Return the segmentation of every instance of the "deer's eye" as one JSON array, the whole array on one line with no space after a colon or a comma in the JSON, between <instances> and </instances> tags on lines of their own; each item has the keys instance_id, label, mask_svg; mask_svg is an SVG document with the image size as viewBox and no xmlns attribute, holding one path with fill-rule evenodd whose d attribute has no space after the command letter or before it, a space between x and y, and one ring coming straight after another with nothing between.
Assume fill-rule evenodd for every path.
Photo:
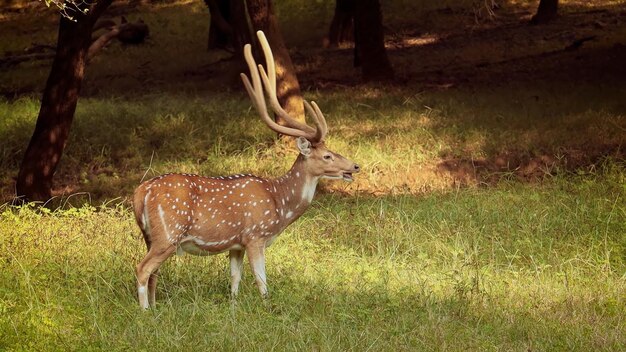
<instances>
[{"instance_id":1,"label":"deer's eye","mask_svg":"<svg viewBox=\"0 0 626 352\"><path fill-rule=\"evenodd\" d=\"M330 161L332 159L332 155L328 154L327 154L323 156L324 159Z\"/></svg>"}]
</instances>

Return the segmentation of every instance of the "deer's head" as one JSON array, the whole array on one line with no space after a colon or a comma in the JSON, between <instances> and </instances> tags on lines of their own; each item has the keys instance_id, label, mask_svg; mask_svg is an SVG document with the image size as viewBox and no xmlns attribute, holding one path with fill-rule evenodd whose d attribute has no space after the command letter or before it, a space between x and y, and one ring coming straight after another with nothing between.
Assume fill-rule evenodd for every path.
<instances>
[{"instance_id":1,"label":"deer's head","mask_svg":"<svg viewBox=\"0 0 626 352\"><path fill-rule=\"evenodd\" d=\"M304 164L307 174L315 177L319 177L329 179L344 180L349 182L353 181L353 173L360 172L360 167L350 160L328 149L323 142L314 145L308 140L300 136L297 140L298 148L301 154L300 158L304 159Z\"/></svg>"}]
</instances>

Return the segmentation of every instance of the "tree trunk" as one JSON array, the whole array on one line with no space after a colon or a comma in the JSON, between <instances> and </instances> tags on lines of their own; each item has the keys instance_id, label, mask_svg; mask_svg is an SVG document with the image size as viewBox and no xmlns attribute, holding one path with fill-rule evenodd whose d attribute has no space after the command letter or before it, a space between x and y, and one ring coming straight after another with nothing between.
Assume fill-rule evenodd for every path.
<instances>
[{"instance_id":1,"label":"tree trunk","mask_svg":"<svg viewBox=\"0 0 626 352\"><path fill-rule=\"evenodd\" d=\"M229 0L205 0L205 4L208 6L210 14L210 23L208 39L208 49L224 49L232 45L232 32L230 6Z\"/></svg>"},{"instance_id":2,"label":"tree trunk","mask_svg":"<svg viewBox=\"0 0 626 352\"><path fill-rule=\"evenodd\" d=\"M248 11L254 32L261 30L265 33L275 58L277 81L277 96L280 103L286 112L295 119L301 122L305 122L304 115L304 107L300 88L292 61L291 60L280 31L271 0L248 0ZM276 122L282 125L285 123L281 118L276 117Z\"/></svg>"},{"instance_id":3,"label":"tree trunk","mask_svg":"<svg viewBox=\"0 0 626 352\"><path fill-rule=\"evenodd\" d=\"M324 47L338 47L340 44L354 41L354 28L353 24L356 2L355 0L336 0L335 12L329 29L328 37L325 43Z\"/></svg>"},{"instance_id":4,"label":"tree trunk","mask_svg":"<svg viewBox=\"0 0 626 352\"><path fill-rule=\"evenodd\" d=\"M233 30L233 45L235 53L242 63L242 67L246 67L243 55L243 48L245 44L252 43L252 37L251 29L248 23L248 19L245 0L230 0L231 25Z\"/></svg>"},{"instance_id":5,"label":"tree trunk","mask_svg":"<svg viewBox=\"0 0 626 352\"><path fill-rule=\"evenodd\" d=\"M100 0L89 8L88 16L79 15L76 22L61 17L59 27L56 53L43 95L40 109L34 132L24 155L17 178L16 188L17 196L24 200L33 201L44 201L50 199L53 177L67 141L81 87L88 50L90 46L92 29L95 21L113 0Z\"/></svg>"},{"instance_id":6,"label":"tree trunk","mask_svg":"<svg viewBox=\"0 0 626 352\"><path fill-rule=\"evenodd\" d=\"M543 24L549 22L557 16L558 8L558 0L540 0L537 12L532 18L531 21L532 24Z\"/></svg>"},{"instance_id":7,"label":"tree trunk","mask_svg":"<svg viewBox=\"0 0 626 352\"><path fill-rule=\"evenodd\" d=\"M394 73L387 55L384 43L384 35L382 23L382 15L379 0L359 0L356 2L355 15L355 56L355 65L359 61L362 68L362 73L364 81L385 81L393 79Z\"/></svg>"}]
</instances>

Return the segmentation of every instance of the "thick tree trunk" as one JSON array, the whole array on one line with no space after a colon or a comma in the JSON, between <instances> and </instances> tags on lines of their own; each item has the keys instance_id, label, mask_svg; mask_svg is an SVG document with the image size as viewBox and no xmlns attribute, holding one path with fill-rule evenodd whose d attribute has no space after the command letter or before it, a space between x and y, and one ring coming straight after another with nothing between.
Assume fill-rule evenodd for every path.
<instances>
[{"instance_id":1,"label":"thick tree trunk","mask_svg":"<svg viewBox=\"0 0 626 352\"><path fill-rule=\"evenodd\" d=\"M355 64L360 64L362 68L362 73L364 81L385 81L393 79L394 73L387 55L384 43L384 33L382 23L382 15L379 0L359 0L356 2L355 15Z\"/></svg>"},{"instance_id":2,"label":"thick tree trunk","mask_svg":"<svg viewBox=\"0 0 626 352\"><path fill-rule=\"evenodd\" d=\"M248 11L254 32L262 29L265 33L275 58L277 81L277 97L286 112L295 119L304 123L304 107L300 88L292 61L291 60L280 31L271 0L248 0ZM277 117L276 120L279 124L285 124L282 120Z\"/></svg>"},{"instance_id":3,"label":"thick tree trunk","mask_svg":"<svg viewBox=\"0 0 626 352\"><path fill-rule=\"evenodd\" d=\"M355 11L356 0L336 0L335 12L330 26L327 41L324 43L326 47L338 47L340 44L354 41L354 28L353 23Z\"/></svg>"},{"instance_id":4,"label":"thick tree trunk","mask_svg":"<svg viewBox=\"0 0 626 352\"><path fill-rule=\"evenodd\" d=\"M64 18L60 18L57 46L57 50L45 88L39 113L34 132L27 148L18 174L16 186L17 196L24 200L33 201L44 201L51 198L52 180L66 144L77 103L84 74L84 70L91 39L92 28L97 19L113 0L99 0L90 10L86 16L79 15L76 22Z\"/></svg>"},{"instance_id":5,"label":"thick tree trunk","mask_svg":"<svg viewBox=\"0 0 626 352\"><path fill-rule=\"evenodd\" d=\"M532 24L543 24L549 22L557 16L558 8L558 0L540 0L537 12L532 18L531 21Z\"/></svg>"}]
</instances>

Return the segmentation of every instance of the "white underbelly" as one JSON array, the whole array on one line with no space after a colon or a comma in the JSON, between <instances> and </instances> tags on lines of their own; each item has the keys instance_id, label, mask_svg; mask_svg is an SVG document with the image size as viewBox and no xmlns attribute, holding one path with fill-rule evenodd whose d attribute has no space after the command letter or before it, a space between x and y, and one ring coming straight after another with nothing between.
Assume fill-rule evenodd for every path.
<instances>
[{"instance_id":1,"label":"white underbelly","mask_svg":"<svg viewBox=\"0 0 626 352\"><path fill-rule=\"evenodd\" d=\"M186 253L193 255L202 256L214 255L217 254L232 250L238 250L242 249L241 245L235 244L228 246L223 246L227 243L221 242L215 242L215 243L199 241L195 239L191 239L189 240L185 240L180 242L177 247L177 255L182 255Z\"/></svg>"}]
</instances>

